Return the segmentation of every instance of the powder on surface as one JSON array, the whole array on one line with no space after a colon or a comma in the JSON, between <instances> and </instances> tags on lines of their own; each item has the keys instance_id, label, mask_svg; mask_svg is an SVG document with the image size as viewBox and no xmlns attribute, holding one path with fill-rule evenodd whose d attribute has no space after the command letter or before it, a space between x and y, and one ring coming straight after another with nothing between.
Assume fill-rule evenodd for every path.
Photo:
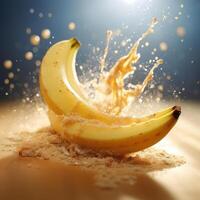
<instances>
[{"instance_id":1,"label":"powder on surface","mask_svg":"<svg viewBox=\"0 0 200 200\"><path fill-rule=\"evenodd\" d=\"M78 166L83 170L87 170L91 171L94 175L96 185L102 188L112 188L116 187L120 184L134 184L138 175L150 172L164 170L164 169L176 167L181 165L185 162L182 157L177 156L170 154L163 150L153 148L149 148L139 152L133 153L124 157L119 158L101 154L88 149L82 148L76 144L72 144L63 139L50 128L48 127L39 130L33 133L21 133L21 140L19 139L17 150L20 156L25 157L35 157L39 158L63 163L69 166Z\"/></svg>"}]
</instances>

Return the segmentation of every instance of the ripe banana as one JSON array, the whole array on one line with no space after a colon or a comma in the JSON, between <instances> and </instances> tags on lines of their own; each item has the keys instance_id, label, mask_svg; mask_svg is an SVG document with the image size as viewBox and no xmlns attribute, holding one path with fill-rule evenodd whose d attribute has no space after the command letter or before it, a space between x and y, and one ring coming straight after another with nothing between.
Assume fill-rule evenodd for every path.
<instances>
[{"instance_id":1,"label":"ripe banana","mask_svg":"<svg viewBox=\"0 0 200 200\"><path fill-rule=\"evenodd\" d=\"M82 94L81 85L77 78L75 67L75 58L80 45L78 41L74 38L60 42L52 46L47 52L43 59L40 74L40 87L41 93L49 109L48 113L51 124L55 131L62 135L65 139L96 150L107 151L116 155L124 154L140 150L148 147L154 144L164 137L175 124L181 112L179 107L175 106L146 117L135 119L137 118L125 117L111 116L98 110L88 102L88 99Z\"/></svg>"},{"instance_id":2,"label":"ripe banana","mask_svg":"<svg viewBox=\"0 0 200 200\"><path fill-rule=\"evenodd\" d=\"M81 87L76 75L75 64L75 58L78 50L80 46L79 42L74 38L66 41L60 42L51 47L46 54L43 59L41 67L40 76L40 87L41 93L45 101L55 113L69 115L67 114L79 113L80 116L91 119L95 118L108 123L115 121L115 116L114 118L104 113L99 113L94 107L90 105L84 97L80 88Z\"/></svg>"},{"instance_id":3,"label":"ripe banana","mask_svg":"<svg viewBox=\"0 0 200 200\"><path fill-rule=\"evenodd\" d=\"M91 149L115 155L123 155L129 153L138 151L146 148L156 143L164 137L170 130L175 124L180 114L180 108L175 106L171 111L164 115L157 118L153 118L145 121L137 122L132 123L128 125L110 125L104 124L95 120L87 120L82 118L74 117L67 117L63 115L56 115L53 111L49 111L49 117L52 126L54 130L67 140L71 142L74 142L84 147L91 148Z\"/></svg>"}]
</instances>

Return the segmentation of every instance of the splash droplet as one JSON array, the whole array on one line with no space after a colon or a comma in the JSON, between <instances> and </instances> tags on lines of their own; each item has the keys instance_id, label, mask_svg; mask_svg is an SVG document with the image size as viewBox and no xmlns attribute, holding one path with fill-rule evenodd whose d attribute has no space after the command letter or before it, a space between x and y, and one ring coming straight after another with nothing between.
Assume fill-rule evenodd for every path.
<instances>
[{"instance_id":1,"label":"splash droplet","mask_svg":"<svg viewBox=\"0 0 200 200\"><path fill-rule=\"evenodd\" d=\"M159 91L163 91L164 89L163 85L158 85L158 89Z\"/></svg>"},{"instance_id":2,"label":"splash droplet","mask_svg":"<svg viewBox=\"0 0 200 200\"><path fill-rule=\"evenodd\" d=\"M167 51L168 50L168 46L166 42L161 42L160 45L160 50L163 51Z\"/></svg>"},{"instance_id":3,"label":"splash droplet","mask_svg":"<svg viewBox=\"0 0 200 200\"><path fill-rule=\"evenodd\" d=\"M70 22L68 25L69 30L75 30L76 28L76 24L74 22Z\"/></svg>"},{"instance_id":4,"label":"splash droplet","mask_svg":"<svg viewBox=\"0 0 200 200\"><path fill-rule=\"evenodd\" d=\"M5 85L9 84L10 80L9 82L9 79L5 79L4 82L4 84L7 84Z\"/></svg>"},{"instance_id":5,"label":"splash droplet","mask_svg":"<svg viewBox=\"0 0 200 200\"><path fill-rule=\"evenodd\" d=\"M40 12L38 16L40 17L38 18L43 18L44 16L44 14Z\"/></svg>"},{"instance_id":6,"label":"splash droplet","mask_svg":"<svg viewBox=\"0 0 200 200\"><path fill-rule=\"evenodd\" d=\"M8 78L13 79L14 78L14 74L15 73L11 72L8 74Z\"/></svg>"},{"instance_id":7,"label":"splash droplet","mask_svg":"<svg viewBox=\"0 0 200 200\"><path fill-rule=\"evenodd\" d=\"M145 46L148 47L149 46L149 42L145 42Z\"/></svg>"},{"instance_id":8,"label":"splash droplet","mask_svg":"<svg viewBox=\"0 0 200 200\"><path fill-rule=\"evenodd\" d=\"M37 35L32 35L30 38L30 43L35 46L39 45L40 41L40 37Z\"/></svg>"},{"instance_id":9,"label":"splash droplet","mask_svg":"<svg viewBox=\"0 0 200 200\"><path fill-rule=\"evenodd\" d=\"M32 15L35 11L32 7L29 11Z\"/></svg>"},{"instance_id":10,"label":"splash droplet","mask_svg":"<svg viewBox=\"0 0 200 200\"><path fill-rule=\"evenodd\" d=\"M37 53L38 52L38 48L37 47L33 47L33 50L32 48L33 53Z\"/></svg>"},{"instance_id":11,"label":"splash droplet","mask_svg":"<svg viewBox=\"0 0 200 200\"><path fill-rule=\"evenodd\" d=\"M5 60L3 64L6 69L11 69L13 65L12 61L10 60Z\"/></svg>"},{"instance_id":12,"label":"splash droplet","mask_svg":"<svg viewBox=\"0 0 200 200\"><path fill-rule=\"evenodd\" d=\"M52 13L48 13L48 17L51 18L52 17Z\"/></svg>"},{"instance_id":13,"label":"splash droplet","mask_svg":"<svg viewBox=\"0 0 200 200\"><path fill-rule=\"evenodd\" d=\"M179 26L179 28L178 26L176 32L178 37L184 37L186 35L186 31L184 27L183 26Z\"/></svg>"},{"instance_id":14,"label":"splash droplet","mask_svg":"<svg viewBox=\"0 0 200 200\"><path fill-rule=\"evenodd\" d=\"M30 51L29 51L25 53L25 59L28 60L32 60L33 58L33 53Z\"/></svg>"},{"instance_id":15,"label":"splash droplet","mask_svg":"<svg viewBox=\"0 0 200 200\"><path fill-rule=\"evenodd\" d=\"M127 43L126 42L124 39L121 43L121 46L124 47L125 47Z\"/></svg>"},{"instance_id":16,"label":"splash droplet","mask_svg":"<svg viewBox=\"0 0 200 200\"><path fill-rule=\"evenodd\" d=\"M31 28L26 28L26 32L27 34L31 34L32 31Z\"/></svg>"},{"instance_id":17,"label":"splash droplet","mask_svg":"<svg viewBox=\"0 0 200 200\"><path fill-rule=\"evenodd\" d=\"M35 64L37 64L35 65L39 67L41 65L41 61L40 60L36 60Z\"/></svg>"},{"instance_id":18,"label":"splash droplet","mask_svg":"<svg viewBox=\"0 0 200 200\"><path fill-rule=\"evenodd\" d=\"M29 87L28 83L24 83L24 87L27 88Z\"/></svg>"},{"instance_id":19,"label":"splash droplet","mask_svg":"<svg viewBox=\"0 0 200 200\"><path fill-rule=\"evenodd\" d=\"M43 39L49 39L51 35L51 31L48 29L44 29L43 31L42 29L41 35Z\"/></svg>"},{"instance_id":20,"label":"splash droplet","mask_svg":"<svg viewBox=\"0 0 200 200\"><path fill-rule=\"evenodd\" d=\"M9 85L10 89L14 89L15 85L12 83Z\"/></svg>"}]
</instances>

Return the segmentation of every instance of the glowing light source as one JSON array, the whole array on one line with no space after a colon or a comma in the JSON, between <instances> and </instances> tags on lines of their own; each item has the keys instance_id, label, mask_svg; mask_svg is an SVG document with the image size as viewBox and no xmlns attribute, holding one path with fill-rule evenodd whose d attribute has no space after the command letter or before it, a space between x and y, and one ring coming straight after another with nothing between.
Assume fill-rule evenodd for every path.
<instances>
[{"instance_id":1,"label":"glowing light source","mask_svg":"<svg viewBox=\"0 0 200 200\"><path fill-rule=\"evenodd\" d=\"M134 3L135 0L123 0L125 3L130 4Z\"/></svg>"}]
</instances>

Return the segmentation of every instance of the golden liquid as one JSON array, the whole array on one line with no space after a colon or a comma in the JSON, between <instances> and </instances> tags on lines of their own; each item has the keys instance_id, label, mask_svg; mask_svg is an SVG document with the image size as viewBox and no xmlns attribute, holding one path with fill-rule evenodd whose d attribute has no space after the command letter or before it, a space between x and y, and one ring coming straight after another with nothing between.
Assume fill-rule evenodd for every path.
<instances>
[{"instance_id":1,"label":"golden liquid","mask_svg":"<svg viewBox=\"0 0 200 200\"><path fill-rule=\"evenodd\" d=\"M112 33L113 35L112 31L107 31L106 40L106 47L105 47L103 56L100 58L100 67L101 73L102 73L105 67L106 60L108 53L110 41L112 37Z\"/></svg>"},{"instance_id":2,"label":"golden liquid","mask_svg":"<svg viewBox=\"0 0 200 200\"><path fill-rule=\"evenodd\" d=\"M131 97L137 97L141 95L145 89L148 84L152 81L155 69L161 64L164 64L162 59L157 60L143 81L142 84L138 84L134 85L133 89L125 89L124 79L129 75L134 73L136 69L135 65L140 58L140 54L138 52L138 48L142 40L150 34L154 32L154 27L158 22L156 18L153 18L151 23L147 30L142 35L133 45L131 49L128 54L118 59L112 68L107 72L104 71L105 68L106 58L108 54L109 45L112 35L112 31L108 31L107 34L106 45L103 56L100 59L100 75L99 79L96 83L92 82L95 92L95 97L92 102L94 106L104 112L114 115L120 115L123 109L127 106L128 102Z\"/></svg>"}]
</instances>

